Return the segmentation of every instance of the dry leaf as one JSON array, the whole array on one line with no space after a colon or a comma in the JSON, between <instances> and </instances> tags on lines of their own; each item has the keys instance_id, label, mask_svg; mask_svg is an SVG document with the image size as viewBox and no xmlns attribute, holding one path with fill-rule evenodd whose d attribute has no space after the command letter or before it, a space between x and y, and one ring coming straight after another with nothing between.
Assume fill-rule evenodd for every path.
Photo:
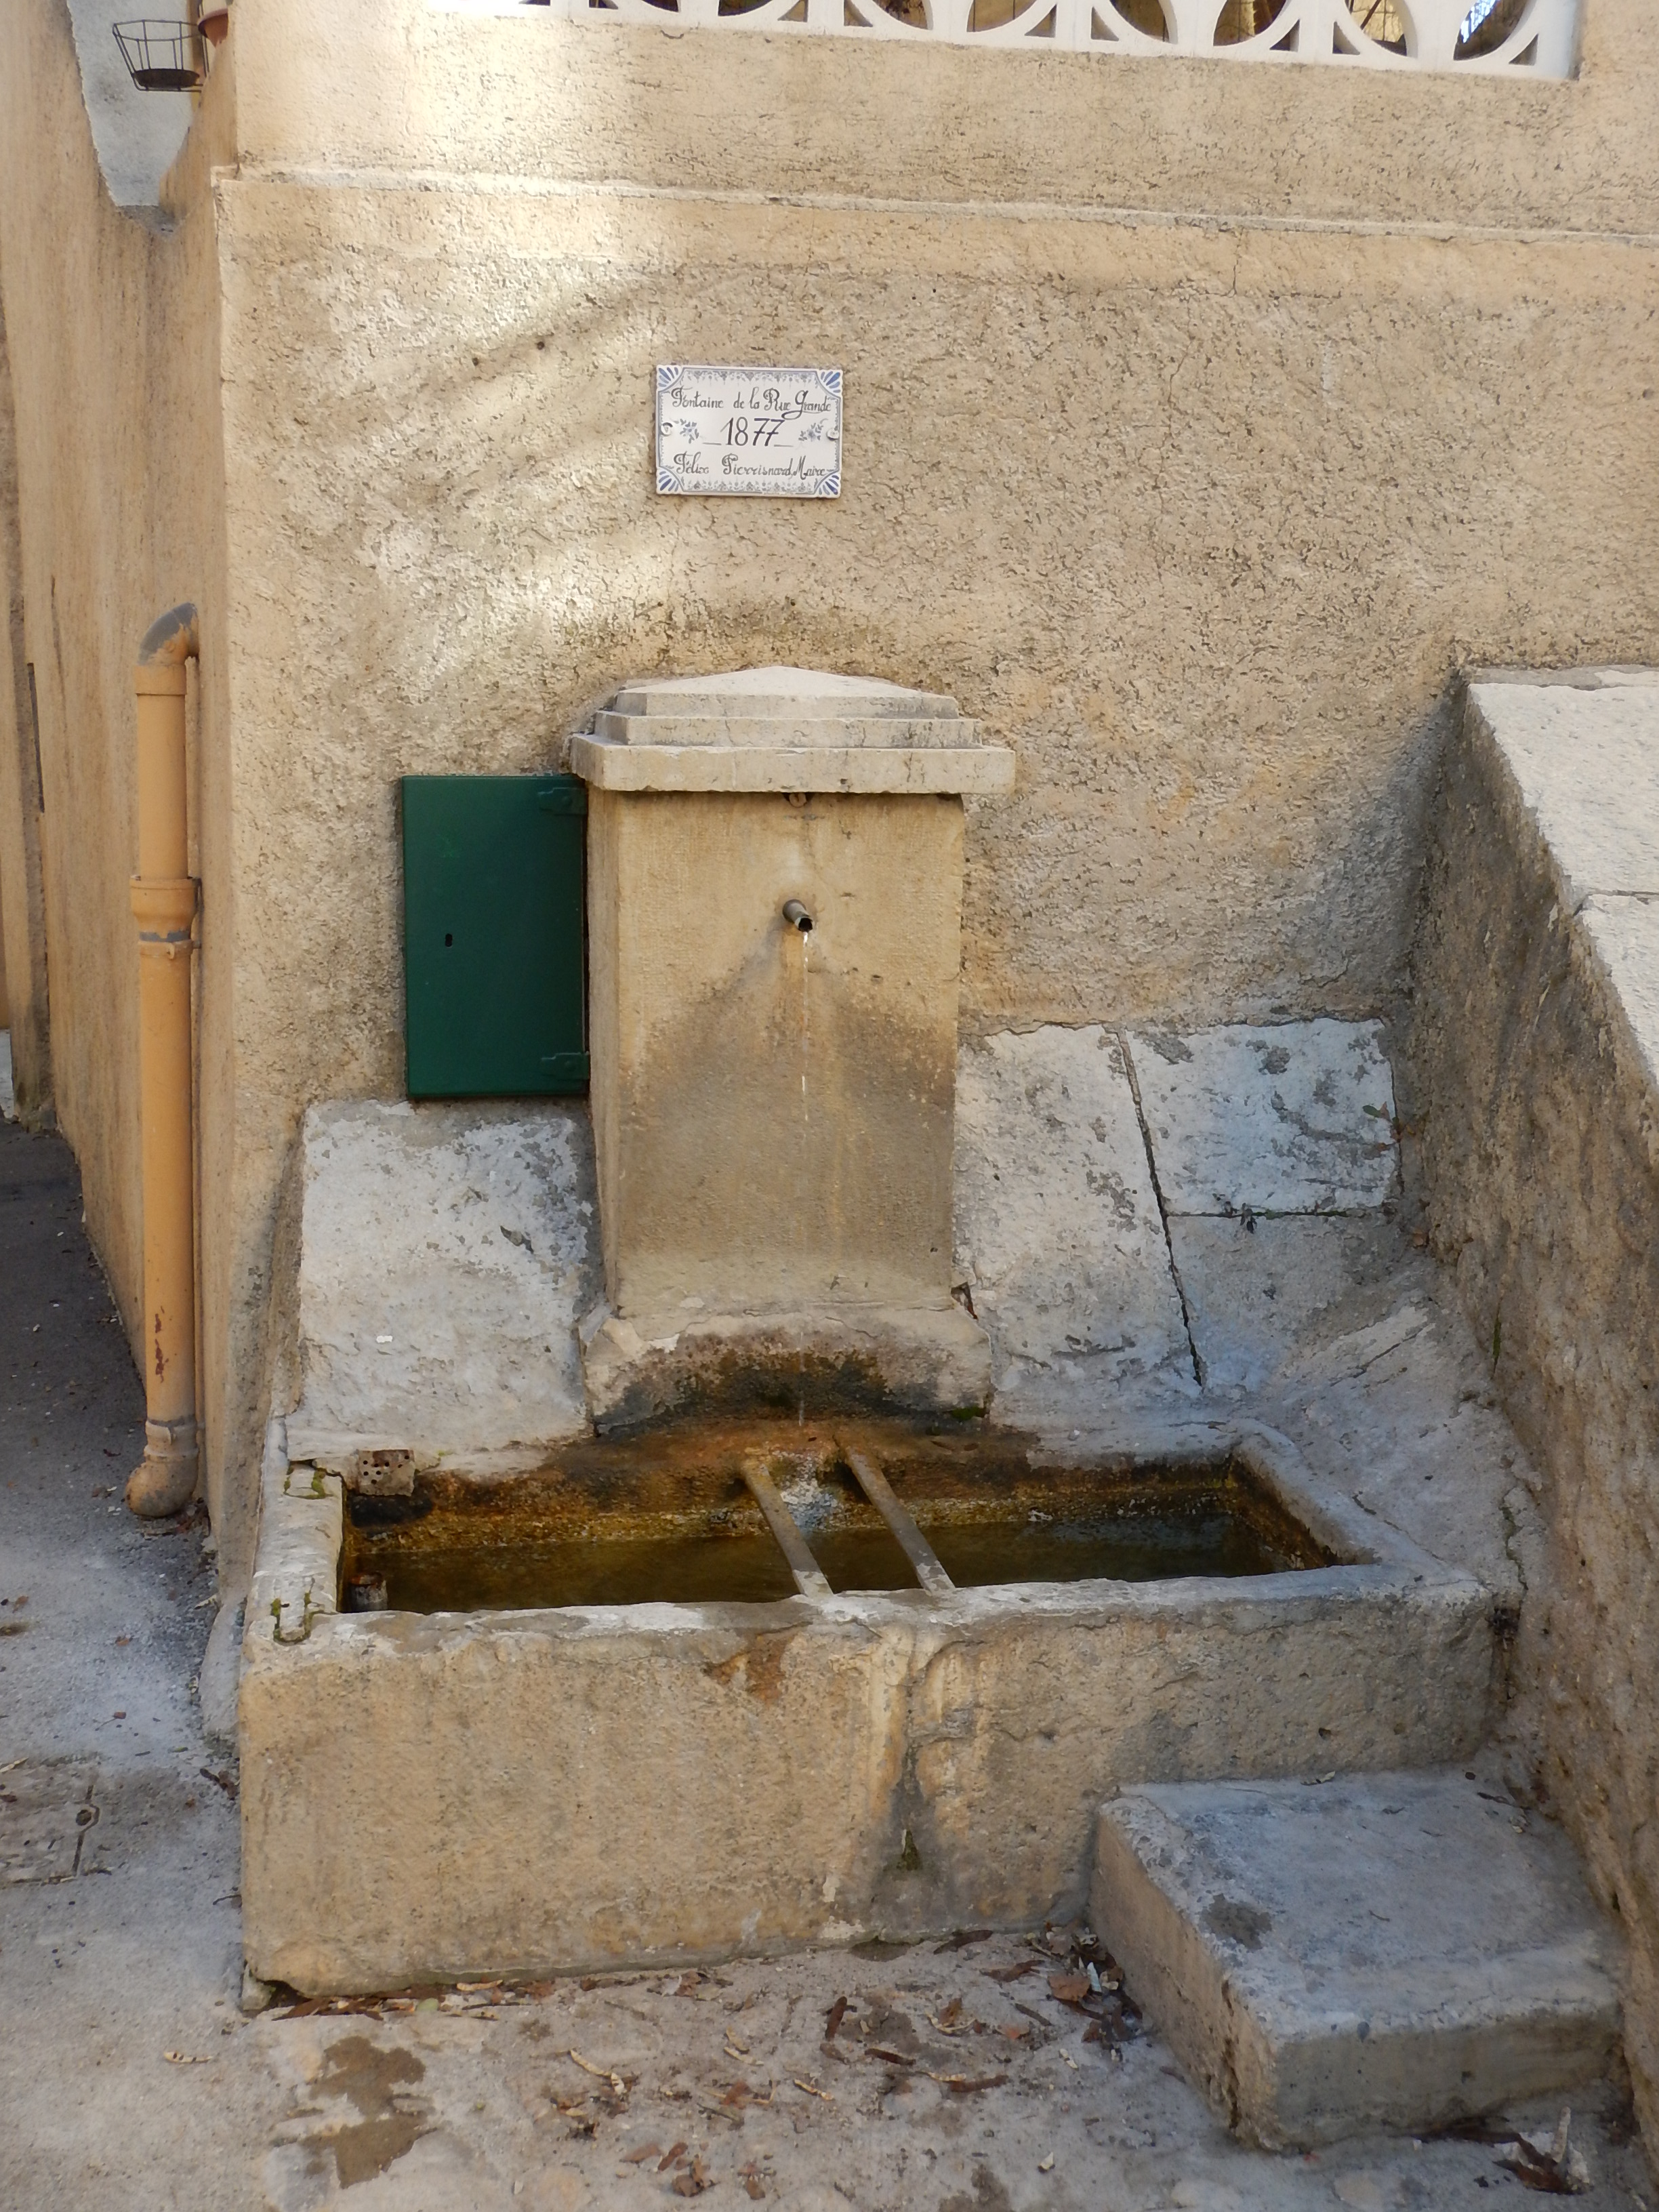
<instances>
[{"instance_id":1,"label":"dry leaf","mask_svg":"<svg viewBox=\"0 0 1659 2212\"><path fill-rule=\"evenodd\" d=\"M630 2082L619 2073L589 2062L573 2048L567 2053L570 2059L582 2070L590 2075L608 2082L615 2095L619 2099L625 2097Z\"/></svg>"},{"instance_id":2,"label":"dry leaf","mask_svg":"<svg viewBox=\"0 0 1659 2212\"><path fill-rule=\"evenodd\" d=\"M723 2106L736 2107L739 2110L750 2105L760 2106L769 2105L772 2100L772 2091L770 2087L763 2096L752 2089L746 2081L740 2079L732 2083L724 2094L720 2101Z\"/></svg>"},{"instance_id":3,"label":"dry leaf","mask_svg":"<svg viewBox=\"0 0 1659 2212\"><path fill-rule=\"evenodd\" d=\"M675 2163L676 2160L684 2154L688 2147L684 2141L679 2141L673 2144L661 2158L657 2169L659 2173L665 2172Z\"/></svg>"},{"instance_id":4,"label":"dry leaf","mask_svg":"<svg viewBox=\"0 0 1659 2212\"><path fill-rule=\"evenodd\" d=\"M1079 2005L1090 1993L1090 1984L1086 1972L1061 1972L1049 1974L1048 1987L1051 1995L1059 2002L1070 2005Z\"/></svg>"},{"instance_id":5,"label":"dry leaf","mask_svg":"<svg viewBox=\"0 0 1659 2212\"><path fill-rule=\"evenodd\" d=\"M1499 2154L1498 2163L1515 2173L1524 2187L1537 2193L1583 2194L1592 2186L1586 2163L1570 2139L1571 2112L1569 2106L1564 2109L1553 2136L1521 2135Z\"/></svg>"}]
</instances>

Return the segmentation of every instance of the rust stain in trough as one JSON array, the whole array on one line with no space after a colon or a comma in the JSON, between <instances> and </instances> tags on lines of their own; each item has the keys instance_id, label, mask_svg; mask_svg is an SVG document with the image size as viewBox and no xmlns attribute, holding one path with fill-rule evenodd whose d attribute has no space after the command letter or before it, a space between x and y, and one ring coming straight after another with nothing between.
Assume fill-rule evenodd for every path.
<instances>
[{"instance_id":1,"label":"rust stain in trough","mask_svg":"<svg viewBox=\"0 0 1659 2212\"><path fill-rule=\"evenodd\" d=\"M788 1565L742 1477L744 1457L759 1455L833 1591L921 1591L912 1561L848 1468L849 1452L873 1460L956 1586L1261 1575L1328 1565L1332 1555L1291 1516L1237 1456L1040 1465L1028 1440L975 1424L843 1418L814 1425L780 1419L684 1422L626 1439L581 1439L534 1473L491 1483L441 1470L418 1476L409 1495L350 1494L343 1577L346 1608L428 1612L672 1602L770 1603L796 1595ZM708 1672L769 1703L778 1697L787 1638L764 1635Z\"/></svg>"}]
</instances>

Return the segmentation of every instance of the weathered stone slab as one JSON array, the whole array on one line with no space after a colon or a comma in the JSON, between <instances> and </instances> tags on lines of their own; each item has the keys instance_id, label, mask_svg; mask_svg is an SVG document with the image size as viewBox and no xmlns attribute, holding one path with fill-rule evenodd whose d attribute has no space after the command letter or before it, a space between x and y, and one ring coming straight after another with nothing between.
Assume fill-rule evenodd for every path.
<instances>
[{"instance_id":1,"label":"weathered stone slab","mask_svg":"<svg viewBox=\"0 0 1659 2212\"><path fill-rule=\"evenodd\" d=\"M1609 673L1588 674L1575 684L1520 682L1478 683L1470 687L1470 707L1484 721L1514 774L1521 799L1563 880L1570 913L1594 892L1659 896L1659 683L1650 672Z\"/></svg>"},{"instance_id":2,"label":"weathered stone slab","mask_svg":"<svg viewBox=\"0 0 1659 2212\"><path fill-rule=\"evenodd\" d=\"M1381 1042L1381 1024L1318 1020L1265 1027L1225 1027L1184 1036L1149 1033L1133 1037L1131 1048L1162 1194L1170 1214L1334 1212L1375 1207L1390 1195L1397 1179L1392 1076Z\"/></svg>"},{"instance_id":3,"label":"weathered stone slab","mask_svg":"<svg viewBox=\"0 0 1659 2212\"><path fill-rule=\"evenodd\" d=\"M1617 1894L1631 1956L1626 2049L1638 2108L1652 2139L1659 2106L1659 1917L1650 1881L1654 1745L1659 1729L1651 1653L1659 1639L1654 1345L1659 1331L1659 1168L1651 1016L1641 1002L1650 956L1636 893L1653 883L1654 757L1659 748L1659 678L1585 671L1569 680L1479 684L1447 754L1429 839L1410 996L1413 1119L1419 1122L1425 1230L1455 1278L1482 1352L1488 1381L1533 1458L1543 1535L1512 1648L1510 1729L1553 1801L1571 1805L1598 1881ZM1547 751L1537 733L1566 727L1575 742Z\"/></svg>"},{"instance_id":4,"label":"weathered stone slab","mask_svg":"<svg viewBox=\"0 0 1659 2212\"><path fill-rule=\"evenodd\" d=\"M781 665L770 665L698 677L656 678L625 685L594 719L594 735L603 739L637 744L810 747L972 746L977 740L977 723L962 716L955 699L873 678Z\"/></svg>"},{"instance_id":5,"label":"weathered stone slab","mask_svg":"<svg viewBox=\"0 0 1659 2212\"><path fill-rule=\"evenodd\" d=\"M354 1103L313 1107L305 1120L299 1327L303 1395L289 1426L296 1452L325 1439L333 1449L352 1436L444 1451L482 1452L534 1444L579 1432L586 1417L574 1324L598 1292L596 1204L590 1131L585 1113L554 1105L509 1108Z\"/></svg>"},{"instance_id":6,"label":"weathered stone slab","mask_svg":"<svg viewBox=\"0 0 1659 2212\"><path fill-rule=\"evenodd\" d=\"M1408 1248L1395 1222L1370 1214L1266 1218L1172 1217L1170 1237L1208 1398L1251 1398L1265 1417L1292 1437L1316 1469L1440 1559L1476 1572L1501 1602L1514 1607L1540 1565L1534 1472L1496 1404L1488 1366L1456 1302L1455 1285L1425 1254Z\"/></svg>"},{"instance_id":7,"label":"weathered stone slab","mask_svg":"<svg viewBox=\"0 0 1659 2212\"><path fill-rule=\"evenodd\" d=\"M1170 1224L1170 1244L1206 1393L1222 1395L1260 1394L1333 1314L1340 1314L1362 1286L1387 1283L1401 1263L1401 1237L1395 1225L1376 1214L1244 1216L1172 1215Z\"/></svg>"},{"instance_id":8,"label":"weathered stone slab","mask_svg":"<svg viewBox=\"0 0 1659 2212\"><path fill-rule=\"evenodd\" d=\"M1102 1808L1092 1899L1093 1923L1126 1971L1126 1984L1231 2124L1249 2139L1272 2147L1321 2143L1377 2126L1418 2131L1595 2076L1616 2045L1620 2012L1610 1943L1563 1837L1455 1773L1400 1772L1328 1781L1154 1786L1127 1791Z\"/></svg>"},{"instance_id":9,"label":"weathered stone slab","mask_svg":"<svg viewBox=\"0 0 1659 2212\"><path fill-rule=\"evenodd\" d=\"M1649 1084L1659 1091L1659 902L1640 898L1596 896L1586 900L1577 918L1600 959L1621 1008Z\"/></svg>"},{"instance_id":10,"label":"weathered stone slab","mask_svg":"<svg viewBox=\"0 0 1659 2212\"><path fill-rule=\"evenodd\" d=\"M1022 1371L1086 1362L1091 1375L1111 1385L1157 1377L1190 1392L1194 1385L1190 1349L1121 1047L1109 1032L1093 1025L1000 1034L962 1047L957 1065L955 1177L956 1273L993 1335L1000 1389L1018 1381Z\"/></svg>"},{"instance_id":11,"label":"weathered stone slab","mask_svg":"<svg viewBox=\"0 0 1659 2212\"><path fill-rule=\"evenodd\" d=\"M997 796L1014 788L1016 756L1002 747L929 744L903 750L872 744L726 747L713 744L653 745L636 741L625 744L578 733L569 741L571 770L599 789L620 792L766 793L799 793L910 796L947 795Z\"/></svg>"}]
</instances>

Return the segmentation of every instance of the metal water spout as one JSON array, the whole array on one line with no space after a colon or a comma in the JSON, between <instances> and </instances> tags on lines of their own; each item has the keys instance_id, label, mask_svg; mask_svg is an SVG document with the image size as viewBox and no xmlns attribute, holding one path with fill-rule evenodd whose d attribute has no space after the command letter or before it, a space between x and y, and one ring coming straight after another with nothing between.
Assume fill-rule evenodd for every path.
<instances>
[{"instance_id":1,"label":"metal water spout","mask_svg":"<svg viewBox=\"0 0 1659 2212\"><path fill-rule=\"evenodd\" d=\"M815 927L811 915L799 900L793 898L785 902L782 911L782 917L787 923L803 934L810 934Z\"/></svg>"}]
</instances>

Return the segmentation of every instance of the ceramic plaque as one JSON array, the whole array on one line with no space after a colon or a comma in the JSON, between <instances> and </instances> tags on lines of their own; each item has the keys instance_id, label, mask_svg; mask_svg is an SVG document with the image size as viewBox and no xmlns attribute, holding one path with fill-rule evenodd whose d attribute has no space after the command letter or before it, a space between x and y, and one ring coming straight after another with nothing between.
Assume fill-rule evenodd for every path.
<instances>
[{"instance_id":1,"label":"ceramic plaque","mask_svg":"<svg viewBox=\"0 0 1659 2212\"><path fill-rule=\"evenodd\" d=\"M699 365L659 365L656 370L656 482L659 494L817 498L836 497L841 488L842 373L840 368L783 368Z\"/></svg>"}]
</instances>

